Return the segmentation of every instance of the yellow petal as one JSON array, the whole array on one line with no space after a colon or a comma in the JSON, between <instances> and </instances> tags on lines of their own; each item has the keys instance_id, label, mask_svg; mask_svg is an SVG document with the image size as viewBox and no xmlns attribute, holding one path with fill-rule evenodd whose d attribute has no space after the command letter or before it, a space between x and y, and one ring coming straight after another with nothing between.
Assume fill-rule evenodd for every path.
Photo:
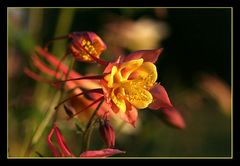
<instances>
[{"instance_id":1,"label":"yellow petal","mask_svg":"<svg viewBox=\"0 0 240 166\"><path fill-rule=\"evenodd\" d=\"M118 67L114 66L113 65L111 73L105 76L104 78L108 83L108 87L113 87L114 80L114 76L117 72L117 68Z\"/></svg>"},{"instance_id":2,"label":"yellow petal","mask_svg":"<svg viewBox=\"0 0 240 166\"><path fill-rule=\"evenodd\" d=\"M136 84L132 81L128 81L128 82L123 83L122 87L123 86L125 90L125 96L128 101L134 106L139 109L143 109L147 107L151 102L152 104L153 98L150 92L143 88L143 87Z\"/></svg>"},{"instance_id":3,"label":"yellow petal","mask_svg":"<svg viewBox=\"0 0 240 166\"><path fill-rule=\"evenodd\" d=\"M126 110L126 106L124 98L125 94L124 89L122 88L117 88L113 89L113 90L111 94L111 98L112 100L119 109L121 112L125 112Z\"/></svg>"},{"instance_id":4,"label":"yellow petal","mask_svg":"<svg viewBox=\"0 0 240 166\"><path fill-rule=\"evenodd\" d=\"M158 76L156 67L153 63L149 62L145 62L135 71L137 75L137 76L136 80L143 83L146 87L145 88L153 86L153 85L156 81L157 80L157 76Z\"/></svg>"},{"instance_id":5,"label":"yellow petal","mask_svg":"<svg viewBox=\"0 0 240 166\"><path fill-rule=\"evenodd\" d=\"M143 64L143 59L141 58L142 59L128 61L128 62L123 63L120 67L119 71L122 77L122 80L120 81L127 80L130 74L137 69Z\"/></svg>"}]
</instances>

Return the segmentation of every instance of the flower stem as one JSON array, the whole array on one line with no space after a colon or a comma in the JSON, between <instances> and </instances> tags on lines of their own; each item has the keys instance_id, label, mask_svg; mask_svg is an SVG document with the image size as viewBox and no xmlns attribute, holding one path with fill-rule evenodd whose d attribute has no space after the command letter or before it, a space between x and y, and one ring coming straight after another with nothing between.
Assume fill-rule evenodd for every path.
<instances>
[{"instance_id":1,"label":"flower stem","mask_svg":"<svg viewBox=\"0 0 240 166\"><path fill-rule=\"evenodd\" d=\"M56 121L57 117L57 112L51 105L56 102L55 99L57 97L58 93L56 93L51 100L48 108L43 118L40 123L37 127L32 136L31 139L28 144L26 150L24 154L24 156L28 156L31 154L32 148L33 150L36 144L37 144L41 137L44 131L50 122L52 118L53 120L53 125ZM64 85L62 85L60 92L59 103L62 100L64 91ZM75 62L72 62L71 67L69 68L65 79L67 79L70 72L73 67Z\"/></svg>"},{"instance_id":2,"label":"flower stem","mask_svg":"<svg viewBox=\"0 0 240 166\"><path fill-rule=\"evenodd\" d=\"M101 101L92 115L89 121L88 122L88 123L84 132L83 131L82 142L82 147L81 152L87 151L89 149L91 138L92 132L94 128L95 123L97 119L97 113L101 106L104 100L102 99Z\"/></svg>"}]
</instances>

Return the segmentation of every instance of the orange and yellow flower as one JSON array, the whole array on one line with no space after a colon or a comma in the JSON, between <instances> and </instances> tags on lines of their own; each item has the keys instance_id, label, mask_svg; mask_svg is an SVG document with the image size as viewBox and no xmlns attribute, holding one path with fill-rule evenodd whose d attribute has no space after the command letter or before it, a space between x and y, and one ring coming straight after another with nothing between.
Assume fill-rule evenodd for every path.
<instances>
[{"instance_id":1,"label":"orange and yellow flower","mask_svg":"<svg viewBox=\"0 0 240 166\"><path fill-rule=\"evenodd\" d=\"M69 90L73 89L73 96L83 92L81 88L90 90L102 87L103 93L88 94L93 98L89 99L83 96L79 96L70 100L70 104L73 106L77 113L81 112L78 117L81 119L90 117L93 109L89 109L92 102L99 99L99 97L104 96L105 100L101 108L98 112L99 116L105 116L107 111L109 116L114 112L119 117L128 123L132 124L134 127L138 117L138 110L148 108L154 110L160 110L164 116L164 120L168 123L179 128L184 128L185 124L180 114L172 105L164 87L156 82L158 76L156 66L154 65L162 51L162 49L158 49L154 50L146 50L133 52L127 56L119 57L117 61L108 63L100 80L90 79L81 79L85 77L73 70L69 73L69 78L74 80L65 82L65 89ZM47 60L51 64L56 67L60 62L52 55L46 51L38 47L37 48L37 53ZM35 56L33 56L33 63L43 72L53 76L55 75L55 71L45 65ZM66 74L68 69L65 65L61 64L59 72ZM36 80L43 81L28 70L24 71ZM56 75L57 79L60 79L60 73ZM88 109L83 111L83 107Z\"/></svg>"},{"instance_id":2,"label":"orange and yellow flower","mask_svg":"<svg viewBox=\"0 0 240 166\"><path fill-rule=\"evenodd\" d=\"M56 71L47 66L35 55L32 56L34 64L39 70L54 77L60 81L54 83L65 83L64 86L65 90L73 90L71 96L58 104L56 108L67 101L70 102L71 107L64 105L64 107L68 114L70 119L77 116L81 119L86 116L88 122L93 110L92 107L104 99L100 109L98 110L97 115L108 122L112 114L115 114L126 122L134 126L135 126L138 118L138 110L145 109L150 109L160 112L164 121L173 126L181 129L185 127L185 123L182 117L172 104L164 87L156 82L158 78L157 68L154 63L156 62L163 49L147 50L136 51L126 56L121 56L114 62L108 62L99 58L101 53L106 49L106 46L102 40L95 33L89 32L84 33L74 33L70 35L72 42L70 46L70 50L75 58L84 62L91 62L95 61L100 64L105 66L105 69L102 75L84 76L73 70L69 71L68 79L64 80L61 76L61 72L65 77L67 74L69 69L46 50L38 47L36 49L37 53L53 66L60 69ZM66 145L58 127L55 124L48 137L48 143L55 156L74 156ZM108 147L114 147L115 143L115 133L113 128L107 123L104 124L100 130L104 140ZM101 149L103 150L92 151L88 151L80 155L80 157L104 157L123 152L116 149ZM25 73L36 80L46 82L55 85L52 81L43 78L26 68L25 69ZM55 131L60 151L53 145L51 138Z\"/></svg>"}]
</instances>

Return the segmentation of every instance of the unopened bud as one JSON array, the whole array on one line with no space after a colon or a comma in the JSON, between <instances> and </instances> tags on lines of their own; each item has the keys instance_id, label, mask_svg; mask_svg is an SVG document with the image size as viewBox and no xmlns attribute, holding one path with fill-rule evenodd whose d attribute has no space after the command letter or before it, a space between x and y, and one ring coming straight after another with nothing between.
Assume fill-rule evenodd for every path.
<instances>
[{"instance_id":1,"label":"unopened bud","mask_svg":"<svg viewBox=\"0 0 240 166\"><path fill-rule=\"evenodd\" d=\"M114 147L115 145L115 132L113 128L106 119L105 121L104 119L103 123L101 120L100 124L99 129L100 134L103 139L103 140L108 147Z\"/></svg>"},{"instance_id":2,"label":"unopened bud","mask_svg":"<svg viewBox=\"0 0 240 166\"><path fill-rule=\"evenodd\" d=\"M69 117L72 117L75 111L76 110L72 107L65 104L64 105L64 109L66 113Z\"/></svg>"}]
</instances>

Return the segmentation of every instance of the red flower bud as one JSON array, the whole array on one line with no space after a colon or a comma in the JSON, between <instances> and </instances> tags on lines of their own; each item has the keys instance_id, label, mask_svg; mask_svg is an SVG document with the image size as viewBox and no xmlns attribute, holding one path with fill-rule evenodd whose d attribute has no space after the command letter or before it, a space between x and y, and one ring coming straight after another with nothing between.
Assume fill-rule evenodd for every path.
<instances>
[{"instance_id":1,"label":"red flower bud","mask_svg":"<svg viewBox=\"0 0 240 166\"><path fill-rule=\"evenodd\" d=\"M104 119L103 123L101 120L99 130L100 134L103 139L103 140L108 147L114 147L115 145L115 132L113 128L106 119L105 121Z\"/></svg>"}]
</instances>

